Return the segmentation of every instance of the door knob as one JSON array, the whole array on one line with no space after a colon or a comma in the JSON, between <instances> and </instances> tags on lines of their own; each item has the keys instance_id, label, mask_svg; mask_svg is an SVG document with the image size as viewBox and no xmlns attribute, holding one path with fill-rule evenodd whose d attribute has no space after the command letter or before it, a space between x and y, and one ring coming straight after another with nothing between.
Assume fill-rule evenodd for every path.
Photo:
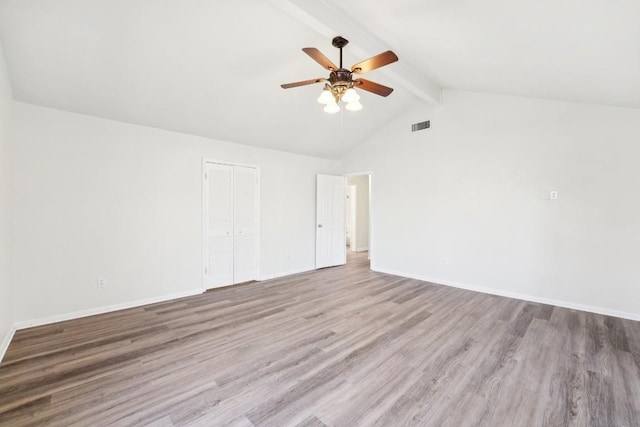
<instances>
[{"instance_id":1,"label":"door knob","mask_svg":"<svg viewBox=\"0 0 640 427\"><path fill-rule=\"evenodd\" d=\"M318 224L318 228L322 228L324 226L322 224Z\"/></svg>"}]
</instances>

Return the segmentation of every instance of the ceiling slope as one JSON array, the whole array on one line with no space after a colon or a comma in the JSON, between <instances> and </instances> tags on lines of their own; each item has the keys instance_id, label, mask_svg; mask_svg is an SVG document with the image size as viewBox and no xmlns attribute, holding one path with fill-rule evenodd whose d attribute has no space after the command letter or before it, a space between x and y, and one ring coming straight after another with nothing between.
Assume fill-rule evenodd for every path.
<instances>
[{"instance_id":1,"label":"ceiling slope","mask_svg":"<svg viewBox=\"0 0 640 427\"><path fill-rule=\"evenodd\" d=\"M366 25L368 29L394 48L400 58L409 58L414 67L442 88L541 98L574 102L640 108L640 2L636 0L418 0L400 0L376 2L374 7L367 0L349 0L342 3Z\"/></svg>"},{"instance_id":2,"label":"ceiling slope","mask_svg":"<svg viewBox=\"0 0 640 427\"><path fill-rule=\"evenodd\" d=\"M386 99L361 91L363 111L327 115L316 101L322 89L322 84L284 91L279 84L329 75L300 50L313 45L337 62L338 50L331 46L331 38L319 33L270 2L255 0L236 1L170 0L1 0L0 5L0 39L3 44L17 100L53 108L218 139L315 156L337 158L416 101L416 95L376 71L369 74L383 84L394 86L396 91ZM344 52L345 62L352 64L368 58L348 45Z\"/></svg>"},{"instance_id":3,"label":"ceiling slope","mask_svg":"<svg viewBox=\"0 0 640 427\"><path fill-rule=\"evenodd\" d=\"M373 3L365 0L215 0L0 0L0 33L16 99L38 105L230 141L322 157L337 158L418 101L438 103L441 88L640 108L640 3L636 0L455 0L385 0ZM345 63L350 65L391 48L401 61L367 74L367 78L396 89L387 99L361 91L363 111L327 115L316 101L321 84L282 91L279 84L325 76L325 71L300 50L304 47L317 47L335 62L339 52L331 46L331 37L340 34L351 41L345 50Z\"/></svg>"}]
</instances>

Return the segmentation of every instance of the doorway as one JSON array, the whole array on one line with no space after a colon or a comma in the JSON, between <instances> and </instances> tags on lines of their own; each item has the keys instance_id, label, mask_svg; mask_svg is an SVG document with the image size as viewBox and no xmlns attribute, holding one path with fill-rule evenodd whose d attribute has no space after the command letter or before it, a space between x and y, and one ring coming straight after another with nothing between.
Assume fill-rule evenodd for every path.
<instances>
[{"instance_id":1,"label":"doorway","mask_svg":"<svg viewBox=\"0 0 640 427\"><path fill-rule=\"evenodd\" d=\"M346 196L347 198L345 215L346 221L346 234L347 250L352 253L370 252L371 230L370 210L371 202L371 173L363 173L361 174L350 174L346 176Z\"/></svg>"},{"instance_id":2,"label":"doorway","mask_svg":"<svg viewBox=\"0 0 640 427\"><path fill-rule=\"evenodd\" d=\"M371 202L372 174L368 172L338 176L317 174L316 195L317 199L316 230L316 269L341 265L356 259L370 260L373 237L370 210Z\"/></svg>"}]
</instances>

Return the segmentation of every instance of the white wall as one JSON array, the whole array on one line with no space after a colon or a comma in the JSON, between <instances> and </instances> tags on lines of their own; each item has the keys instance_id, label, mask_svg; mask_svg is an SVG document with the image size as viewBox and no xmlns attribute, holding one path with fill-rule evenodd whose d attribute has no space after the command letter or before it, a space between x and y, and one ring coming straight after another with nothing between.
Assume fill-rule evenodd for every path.
<instances>
[{"instance_id":1,"label":"white wall","mask_svg":"<svg viewBox=\"0 0 640 427\"><path fill-rule=\"evenodd\" d=\"M347 185L355 185L356 189L356 210L355 227L356 225L355 240L356 244L355 251L363 251L368 250L369 242L369 175L358 175L356 176L347 176ZM353 246L350 250L354 250Z\"/></svg>"},{"instance_id":2,"label":"white wall","mask_svg":"<svg viewBox=\"0 0 640 427\"><path fill-rule=\"evenodd\" d=\"M12 91L2 47L0 44L0 361L8 344L13 324L12 307L12 299L9 269L9 211L8 188L8 135L11 116Z\"/></svg>"},{"instance_id":3,"label":"white wall","mask_svg":"<svg viewBox=\"0 0 640 427\"><path fill-rule=\"evenodd\" d=\"M3 329L14 320L21 322L200 290L202 274L201 160L207 158L261 166L262 206L261 271L263 278L314 267L315 211L315 173L374 171L372 216L376 238L372 252L373 268L460 286L483 288L496 293L520 295L640 317L640 290L634 281L640 272L636 258L640 248L640 178L636 164L640 154L640 111L636 110L447 91L444 106L415 106L353 152L337 167L335 162L256 148L95 118L13 102L10 139L12 212L11 232L14 317L7 315L10 298L6 269L0 279ZM432 129L410 134L410 123L431 119ZM558 201L543 201L543 191L559 190ZM95 287L98 275L108 278L105 289ZM0 199L3 215L8 204ZM0 112L6 118L6 105Z\"/></svg>"},{"instance_id":4,"label":"white wall","mask_svg":"<svg viewBox=\"0 0 640 427\"><path fill-rule=\"evenodd\" d=\"M447 284L480 288L500 294L515 295L640 318L640 264L637 257L640 252L640 110L567 103L512 97L450 91L445 91L442 106L416 105L346 157L342 165L343 172L370 170L374 173L372 216L375 240L372 250L372 267ZM411 123L431 119L431 129L410 133ZM559 200L543 201L543 192L558 190Z\"/></svg>"},{"instance_id":5,"label":"white wall","mask_svg":"<svg viewBox=\"0 0 640 427\"><path fill-rule=\"evenodd\" d=\"M12 233L14 261L15 317L19 322L199 290L202 284L202 158L261 166L261 277L269 277L314 267L315 233L315 173L336 173L337 162L229 143L33 106L15 101L11 143L13 211ZM98 290L96 283L98 276L107 277L107 287Z\"/></svg>"}]
</instances>

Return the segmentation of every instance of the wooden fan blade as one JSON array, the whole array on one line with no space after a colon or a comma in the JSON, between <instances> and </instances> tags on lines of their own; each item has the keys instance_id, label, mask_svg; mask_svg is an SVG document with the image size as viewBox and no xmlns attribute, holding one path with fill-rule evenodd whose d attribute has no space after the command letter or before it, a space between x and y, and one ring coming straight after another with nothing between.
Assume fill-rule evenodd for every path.
<instances>
[{"instance_id":1,"label":"wooden fan blade","mask_svg":"<svg viewBox=\"0 0 640 427\"><path fill-rule=\"evenodd\" d=\"M360 89L362 89L384 97L386 97L392 93L393 89L389 87L380 84L364 79L355 79L354 82L354 86Z\"/></svg>"},{"instance_id":2,"label":"wooden fan blade","mask_svg":"<svg viewBox=\"0 0 640 427\"><path fill-rule=\"evenodd\" d=\"M351 69L352 73L360 74L365 73L384 66L392 63L398 61L398 58L394 52L390 51L386 51L373 57L354 65Z\"/></svg>"},{"instance_id":3,"label":"wooden fan blade","mask_svg":"<svg viewBox=\"0 0 640 427\"><path fill-rule=\"evenodd\" d=\"M323 82L327 80L324 78L317 78L316 79L312 79L293 83L283 84L280 86L284 89L286 89L296 87L313 84Z\"/></svg>"},{"instance_id":4,"label":"wooden fan blade","mask_svg":"<svg viewBox=\"0 0 640 427\"><path fill-rule=\"evenodd\" d=\"M303 48L302 50L324 68L329 70L334 71L338 69L338 67L316 48Z\"/></svg>"}]
</instances>

